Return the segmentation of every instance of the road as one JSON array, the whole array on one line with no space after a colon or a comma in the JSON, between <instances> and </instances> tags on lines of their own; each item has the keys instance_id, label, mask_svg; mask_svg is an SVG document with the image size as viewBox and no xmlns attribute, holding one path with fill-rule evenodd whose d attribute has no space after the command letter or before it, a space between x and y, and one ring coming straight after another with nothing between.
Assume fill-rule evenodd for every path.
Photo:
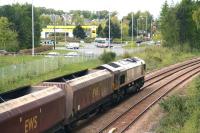
<instances>
[{"instance_id":1,"label":"road","mask_svg":"<svg viewBox=\"0 0 200 133\"><path fill-rule=\"evenodd\" d=\"M73 51L76 51L83 54L89 54L87 53L91 54L91 53L97 56L101 55L104 51L111 51L115 52L118 56L121 55L122 55L127 52L127 53L131 53L138 52L143 50L143 48L138 47L140 48L128 49L124 49L121 44L113 44L113 47L111 48L100 48L96 47L93 43L87 43L89 44L85 44L84 47L80 47L79 49ZM67 48L63 47L56 47L57 50L67 50Z\"/></svg>"}]
</instances>

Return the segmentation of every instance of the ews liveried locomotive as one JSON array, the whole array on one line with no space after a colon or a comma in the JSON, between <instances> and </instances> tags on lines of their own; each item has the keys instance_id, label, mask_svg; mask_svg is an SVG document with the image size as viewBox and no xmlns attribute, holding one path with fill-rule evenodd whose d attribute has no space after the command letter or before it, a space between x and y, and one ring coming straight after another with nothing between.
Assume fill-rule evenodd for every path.
<instances>
[{"instance_id":1,"label":"ews liveried locomotive","mask_svg":"<svg viewBox=\"0 0 200 133\"><path fill-rule=\"evenodd\" d=\"M87 118L91 114L102 108L107 105L119 102L126 95L140 90L144 83L145 67L145 62L138 58L129 58L106 64L102 65L94 69L81 71L68 75L52 79L42 82L39 86L35 87L23 87L7 93L0 94L0 131L4 133L11 133L13 132L18 133L55 132L64 129L64 127L68 127L79 120Z\"/></svg>"}]
</instances>

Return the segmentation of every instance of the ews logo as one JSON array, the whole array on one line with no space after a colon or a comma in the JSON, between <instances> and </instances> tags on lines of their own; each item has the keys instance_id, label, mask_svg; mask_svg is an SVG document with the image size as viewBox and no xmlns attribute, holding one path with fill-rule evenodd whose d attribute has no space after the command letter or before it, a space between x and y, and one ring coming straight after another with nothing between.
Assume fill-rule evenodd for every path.
<instances>
[{"instance_id":1,"label":"ews logo","mask_svg":"<svg viewBox=\"0 0 200 133\"><path fill-rule=\"evenodd\" d=\"M37 128L38 124L38 116L37 115L30 118L25 120L25 133L28 133L32 131Z\"/></svg>"}]
</instances>

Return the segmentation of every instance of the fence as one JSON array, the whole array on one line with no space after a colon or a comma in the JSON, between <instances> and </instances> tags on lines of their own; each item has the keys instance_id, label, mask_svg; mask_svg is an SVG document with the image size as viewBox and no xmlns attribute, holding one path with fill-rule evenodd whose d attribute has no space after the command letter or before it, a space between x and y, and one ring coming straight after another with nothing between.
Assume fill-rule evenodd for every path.
<instances>
[{"instance_id":1,"label":"fence","mask_svg":"<svg viewBox=\"0 0 200 133\"><path fill-rule=\"evenodd\" d=\"M63 66L72 64L73 63L77 63L86 62L90 60L93 60L97 58L97 56L91 55L93 56L88 56L80 55L82 56L74 57L55 57L43 58L39 60L31 61L33 62L28 62L21 64L17 64L4 67L1 67L0 70L0 90L1 88L1 87L7 84L12 84L16 81L25 78L30 78L34 76L38 76L42 74L48 73L48 72L56 70L63 67Z\"/></svg>"},{"instance_id":2,"label":"fence","mask_svg":"<svg viewBox=\"0 0 200 133\"><path fill-rule=\"evenodd\" d=\"M82 55L75 57L66 57L62 56L58 57L51 57L47 58L47 57L37 60L30 62L24 62L26 63L12 65L0 68L0 89L3 88L2 86L13 84L17 81L19 82L20 79L30 78L34 76L38 76L61 68L66 65L71 65L69 64L75 63L88 62L86 61L97 59L100 54L103 53L103 48L101 52L100 50L102 49L96 49L99 50L93 53L95 54L90 55L86 55L82 54ZM126 53L133 53L142 52L145 48L138 48L131 50L123 50L119 51L118 49L113 49L110 51L116 52L118 56L123 54ZM98 52L99 51L99 55Z\"/></svg>"}]
</instances>

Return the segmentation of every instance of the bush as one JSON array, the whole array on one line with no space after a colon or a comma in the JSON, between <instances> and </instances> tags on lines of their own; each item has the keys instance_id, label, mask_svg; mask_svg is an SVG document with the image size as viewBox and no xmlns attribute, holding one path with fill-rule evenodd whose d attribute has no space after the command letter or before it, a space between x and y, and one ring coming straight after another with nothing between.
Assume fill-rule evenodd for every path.
<instances>
[{"instance_id":1,"label":"bush","mask_svg":"<svg viewBox=\"0 0 200 133\"><path fill-rule=\"evenodd\" d=\"M88 37L84 39L85 44L86 43L90 43L94 42L94 38L93 38Z\"/></svg>"},{"instance_id":2,"label":"bush","mask_svg":"<svg viewBox=\"0 0 200 133\"><path fill-rule=\"evenodd\" d=\"M98 58L102 61L100 62L107 63L114 61L116 57L116 53L112 52L108 52L104 51L104 53Z\"/></svg>"},{"instance_id":3,"label":"bush","mask_svg":"<svg viewBox=\"0 0 200 133\"><path fill-rule=\"evenodd\" d=\"M131 58L131 55L127 52L126 52L123 54L123 58Z\"/></svg>"},{"instance_id":4,"label":"bush","mask_svg":"<svg viewBox=\"0 0 200 133\"><path fill-rule=\"evenodd\" d=\"M35 49L35 53L38 53L50 50L52 50L52 46L39 46L41 47L36 47ZM32 53L32 49L23 49L25 50L20 50L19 53L24 54L31 54Z\"/></svg>"}]
</instances>

